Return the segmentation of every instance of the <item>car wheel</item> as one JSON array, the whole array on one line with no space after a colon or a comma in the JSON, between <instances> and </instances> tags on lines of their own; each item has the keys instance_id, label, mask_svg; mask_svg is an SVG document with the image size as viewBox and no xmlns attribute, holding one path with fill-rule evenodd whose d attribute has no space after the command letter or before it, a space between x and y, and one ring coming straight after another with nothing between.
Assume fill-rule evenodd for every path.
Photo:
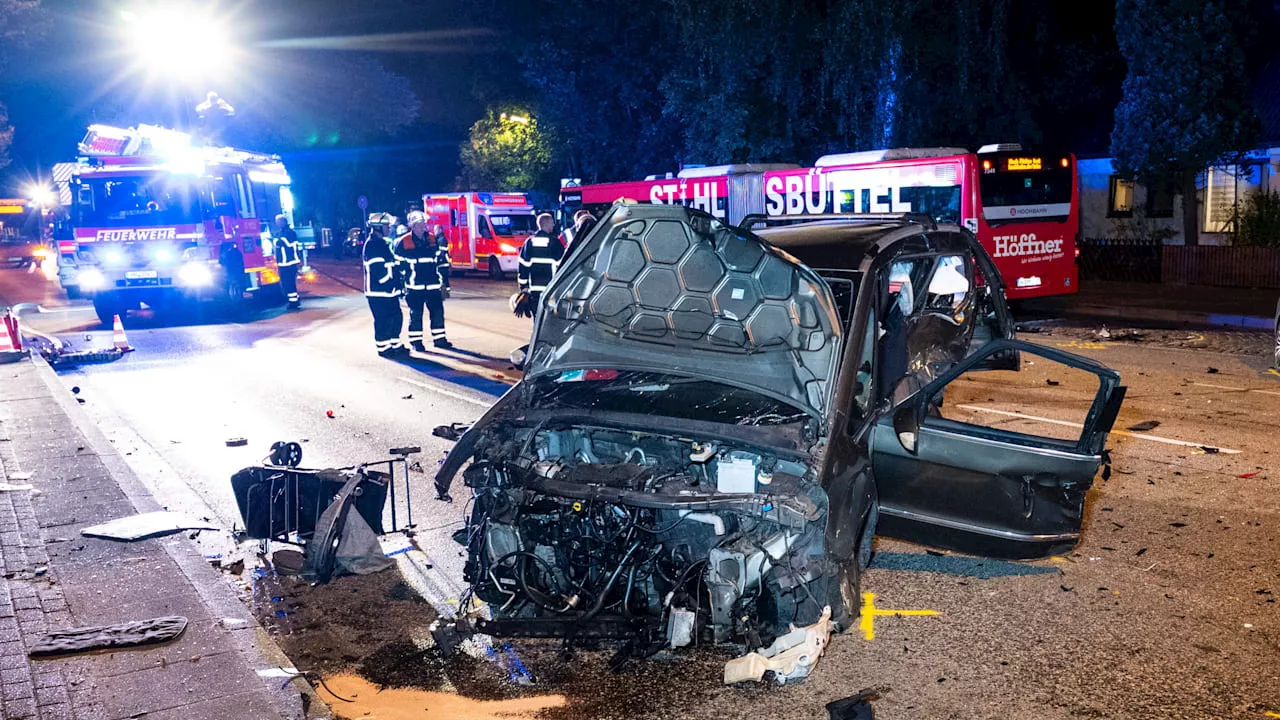
<instances>
[{"instance_id":1,"label":"car wheel","mask_svg":"<svg viewBox=\"0 0 1280 720\"><path fill-rule=\"evenodd\" d=\"M113 293L103 293L94 295L92 301L97 316L104 327L111 328L113 325L114 316L125 312L123 306L114 295Z\"/></svg>"},{"instance_id":2,"label":"car wheel","mask_svg":"<svg viewBox=\"0 0 1280 720\"><path fill-rule=\"evenodd\" d=\"M505 279L506 275L503 271L499 262L497 256L490 256L487 263L487 269L488 275L491 279L500 281Z\"/></svg>"}]
</instances>

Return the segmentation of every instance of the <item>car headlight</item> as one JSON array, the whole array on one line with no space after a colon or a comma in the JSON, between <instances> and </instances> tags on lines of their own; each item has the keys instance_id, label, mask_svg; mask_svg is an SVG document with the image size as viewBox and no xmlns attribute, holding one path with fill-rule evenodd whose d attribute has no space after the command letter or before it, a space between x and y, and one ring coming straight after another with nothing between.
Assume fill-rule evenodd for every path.
<instances>
[{"instance_id":1,"label":"car headlight","mask_svg":"<svg viewBox=\"0 0 1280 720\"><path fill-rule=\"evenodd\" d=\"M105 275L99 270L95 268L83 268L77 273L76 277L82 290L95 290L105 287L107 283Z\"/></svg>"},{"instance_id":2,"label":"car headlight","mask_svg":"<svg viewBox=\"0 0 1280 720\"><path fill-rule=\"evenodd\" d=\"M179 278L183 285L194 287L205 287L211 285L213 281L213 274L208 264L200 262L188 262L181 267L179 271Z\"/></svg>"}]
</instances>

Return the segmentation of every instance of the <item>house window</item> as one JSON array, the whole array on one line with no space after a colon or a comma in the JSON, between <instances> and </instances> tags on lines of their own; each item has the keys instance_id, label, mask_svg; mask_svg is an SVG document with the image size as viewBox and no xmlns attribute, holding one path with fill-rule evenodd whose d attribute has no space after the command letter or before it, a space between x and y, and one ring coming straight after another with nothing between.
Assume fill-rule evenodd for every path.
<instances>
[{"instance_id":1,"label":"house window","mask_svg":"<svg viewBox=\"0 0 1280 720\"><path fill-rule=\"evenodd\" d=\"M1148 188L1146 202L1146 218L1173 218L1173 202L1174 194L1171 186L1166 183L1161 183L1153 187Z\"/></svg>"},{"instance_id":2,"label":"house window","mask_svg":"<svg viewBox=\"0 0 1280 720\"><path fill-rule=\"evenodd\" d=\"M1133 181L1124 179L1118 176L1110 176L1110 198L1108 212L1108 217L1128 217L1132 216L1133 205L1134 185Z\"/></svg>"},{"instance_id":3,"label":"house window","mask_svg":"<svg viewBox=\"0 0 1280 720\"><path fill-rule=\"evenodd\" d=\"M1238 198L1237 168L1233 166L1210 167L1207 172L1204 197L1203 224L1203 232L1220 233L1230 231L1233 221Z\"/></svg>"}]
</instances>

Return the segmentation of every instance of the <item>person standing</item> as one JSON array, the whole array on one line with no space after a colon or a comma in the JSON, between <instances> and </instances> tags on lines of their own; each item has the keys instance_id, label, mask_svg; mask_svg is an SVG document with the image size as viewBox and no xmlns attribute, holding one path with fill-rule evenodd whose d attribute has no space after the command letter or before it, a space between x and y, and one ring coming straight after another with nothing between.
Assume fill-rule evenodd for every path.
<instances>
[{"instance_id":1,"label":"person standing","mask_svg":"<svg viewBox=\"0 0 1280 720\"><path fill-rule=\"evenodd\" d=\"M566 253L572 248L574 244L586 237L597 222L595 217L589 210L581 209L574 214L574 223L573 227L565 231L564 236Z\"/></svg>"},{"instance_id":2,"label":"person standing","mask_svg":"<svg viewBox=\"0 0 1280 720\"><path fill-rule=\"evenodd\" d=\"M376 213L369 216L369 234L363 247L364 293L373 317L375 346L379 355L385 357L401 356L409 352L400 339L403 317L400 305L402 291L398 263L392 247L386 238L386 233L396 220L387 213Z\"/></svg>"},{"instance_id":3,"label":"person standing","mask_svg":"<svg viewBox=\"0 0 1280 720\"><path fill-rule=\"evenodd\" d=\"M450 246L442 225L434 225L433 240L437 249L437 266L440 270L442 282L442 299L449 299L451 292L450 276L451 272Z\"/></svg>"},{"instance_id":4,"label":"person standing","mask_svg":"<svg viewBox=\"0 0 1280 720\"><path fill-rule=\"evenodd\" d=\"M412 349L421 352L425 351L423 327L424 308L430 316L430 328L434 347L447 349L453 347L447 338L444 323L443 294L444 280L448 273L447 254L441 267L440 249L429 232L425 216L421 211L412 211L408 217L408 231L399 237L395 244L394 253L403 268L406 303L409 309L409 327L408 336Z\"/></svg>"},{"instance_id":5,"label":"person standing","mask_svg":"<svg viewBox=\"0 0 1280 720\"><path fill-rule=\"evenodd\" d=\"M300 244L295 231L290 227L287 215L277 214L275 218L275 231L273 240L274 256L280 275L281 288L286 297L288 309L295 310L300 308L300 299L297 287L297 278L301 262L300 251Z\"/></svg>"},{"instance_id":6,"label":"person standing","mask_svg":"<svg viewBox=\"0 0 1280 720\"><path fill-rule=\"evenodd\" d=\"M528 307L534 315L540 306L540 298L553 277L564 254L565 246L561 239L554 234L555 221L550 213L538 214L536 221L538 229L535 233L526 239L521 249L518 270L518 284L522 294L527 294L529 302Z\"/></svg>"}]
</instances>

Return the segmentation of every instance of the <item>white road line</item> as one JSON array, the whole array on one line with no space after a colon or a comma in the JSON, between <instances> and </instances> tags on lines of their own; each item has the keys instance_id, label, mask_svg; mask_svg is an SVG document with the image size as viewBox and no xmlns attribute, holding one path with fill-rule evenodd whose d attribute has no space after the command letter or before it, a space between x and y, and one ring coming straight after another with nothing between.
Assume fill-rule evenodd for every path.
<instances>
[{"instance_id":1,"label":"white road line","mask_svg":"<svg viewBox=\"0 0 1280 720\"><path fill-rule=\"evenodd\" d=\"M1227 390L1242 392L1252 392L1269 395L1280 396L1280 392L1267 390L1256 388L1244 388L1212 384L1193 381L1187 381L1192 385Z\"/></svg>"},{"instance_id":2,"label":"white road line","mask_svg":"<svg viewBox=\"0 0 1280 720\"><path fill-rule=\"evenodd\" d=\"M493 403L493 401L484 401L458 393L453 392L442 388L437 385L428 384L414 379L403 377L398 377L398 379L409 384L438 393L442 395L474 404L488 409Z\"/></svg>"},{"instance_id":3,"label":"white road line","mask_svg":"<svg viewBox=\"0 0 1280 720\"><path fill-rule=\"evenodd\" d=\"M1007 411L970 405L957 405L956 408L989 413L1070 427L1083 428L1082 424ZM1119 435L1174 445L1197 448L1204 447L1214 447L1207 444L1184 441L1142 433L1137 433L1113 429L1110 434ZM1225 454L1241 454L1239 450L1217 447L1218 452Z\"/></svg>"}]
</instances>

